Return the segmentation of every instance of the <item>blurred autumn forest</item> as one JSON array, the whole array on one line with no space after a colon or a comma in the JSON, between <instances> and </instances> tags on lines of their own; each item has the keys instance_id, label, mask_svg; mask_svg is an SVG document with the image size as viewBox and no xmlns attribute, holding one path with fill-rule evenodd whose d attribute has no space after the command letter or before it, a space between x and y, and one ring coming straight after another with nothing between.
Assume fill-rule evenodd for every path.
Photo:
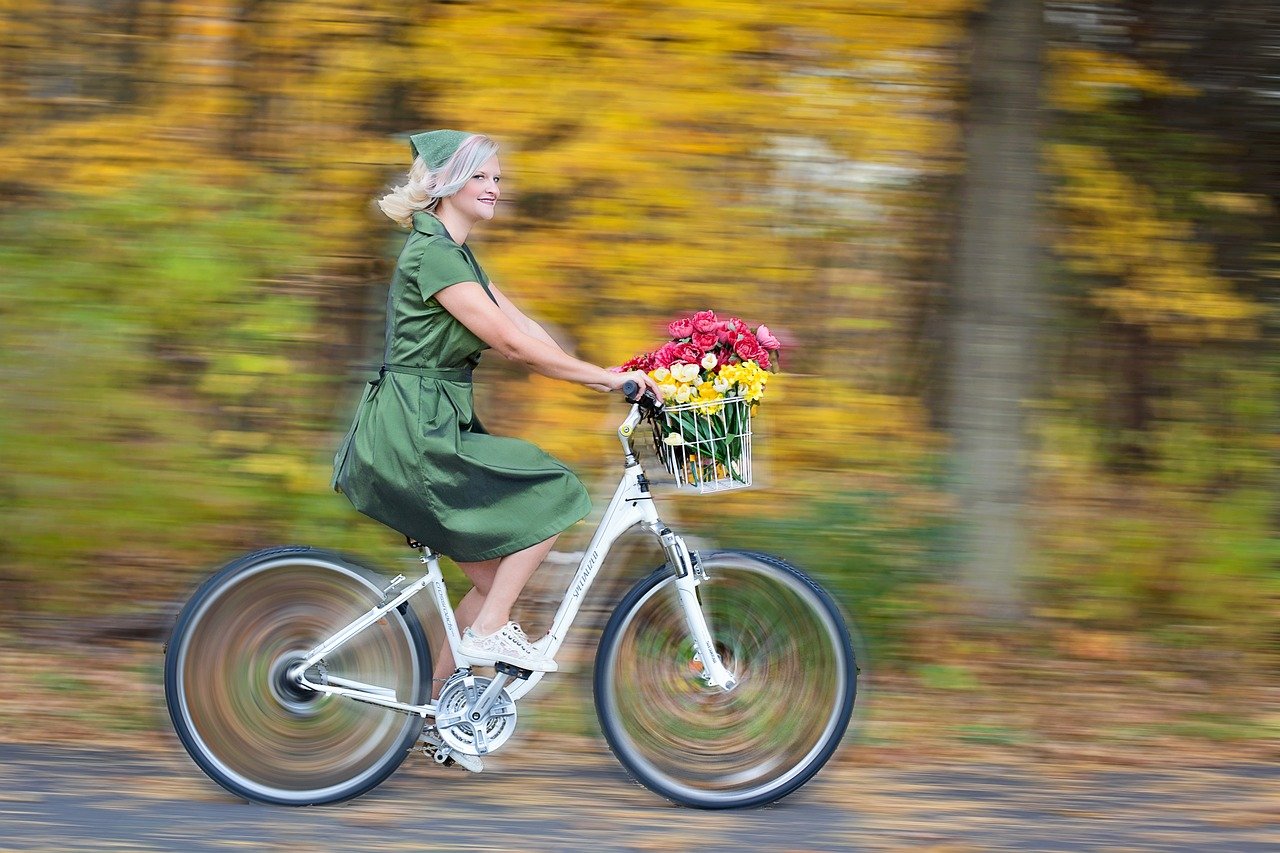
<instances>
[{"instance_id":1,"label":"blurred autumn forest","mask_svg":"<svg viewBox=\"0 0 1280 853\"><path fill-rule=\"evenodd\" d=\"M390 2L386 0L0 0L0 619L13 626L32 615L126 613L174 601L219 560L267 544L304 541L389 563L404 546L328 489L329 462L362 383L379 361L384 290L402 236L370 203L408 168L407 132L444 126L486 132L503 144L504 209L473 241L491 277L586 358L612 365L656 344L670 318L705 307L770 325L784 341L783 369L763 406L757 454L767 488L719 498L674 499L670 515L713 542L786 554L836 590L882 660L919 661L948 651L927 636L968 613L1065 641L1051 653L1073 654L1139 639L1158 658L1213 647L1247 672L1275 677L1279 645L1277 350L1280 11L1267 0L732 2L693 0ZM617 401L517 371L489 355L478 395L495 429L532 438L599 484L613 475Z\"/></svg>"}]
</instances>

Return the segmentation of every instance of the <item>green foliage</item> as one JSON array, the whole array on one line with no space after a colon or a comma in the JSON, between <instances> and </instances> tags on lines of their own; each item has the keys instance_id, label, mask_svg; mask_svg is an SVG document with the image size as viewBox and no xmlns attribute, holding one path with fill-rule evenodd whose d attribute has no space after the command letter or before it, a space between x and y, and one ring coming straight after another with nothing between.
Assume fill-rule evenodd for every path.
<instances>
[{"instance_id":1,"label":"green foliage","mask_svg":"<svg viewBox=\"0 0 1280 853\"><path fill-rule=\"evenodd\" d=\"M917 674L922 684L930 689L941 690L970 691L978 688L979 683L972 673L966 667L954 665L940 664L925 664L917 667Z\"/></svg>"},{"instance_id":2,"label":"green foliage","mask_svg":"<svg viewBox=\"0 0 1280 853\"><path fill-rule=\"evenodd\" d=\"M44 209L0 217L0 302L0 394L6 402L0 425L0 488L7 522L0 534L0 550L12 564L46 576L55 591L104 553L125 562L145 554L171 552L176 541L235 539L234 526L269 509L278 512L280 483L313 460L286 442L294 429L272 431L307 406L308 382L294 354L314 324L306 302L271 291L274 279L307 269L312 247L285 222L277 200L287 185L228 190L160 174L118 194L95 200L52 197ZM251 450L276 455L279 470L254 469Z\"/></svg>"},{"instance_id":3,"label":"green foliage","mask_svg":"<svg viewBox=\"0 0 1280 853\"><path fill-rule=\"evenodd\" d=\"M910 627L925 607L924 583L936 579L946 557L949 519L937 510L911 509L909 498L882 491L814 491L818 494L792 495L789 500L768 499L768 508L748 517L717 517L705 532L715 545L780 554L813 576L839 600L863 634L873 656L882 661L902 655Z\"/></svg>"}]
</instances>

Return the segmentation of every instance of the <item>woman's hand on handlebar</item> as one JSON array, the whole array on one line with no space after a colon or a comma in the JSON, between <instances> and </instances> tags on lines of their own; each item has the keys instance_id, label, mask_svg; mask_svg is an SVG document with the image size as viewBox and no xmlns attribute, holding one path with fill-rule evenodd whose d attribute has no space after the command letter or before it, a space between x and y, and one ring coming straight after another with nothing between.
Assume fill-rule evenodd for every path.
<instances>
[{"instance_id":1,"label":"woman's hand on handlebar","mask_svg":"<svg viewBox=\"0 0 1280 853\"><path fill-rule=\"evenodd\" d=\"M614 391L621 391L628 381L635 382L642 390L649 392L659 403L663 400L663 395L655 381L643 371L634 370L612 374L609 390Z\"/></svg>"}]
</instances>

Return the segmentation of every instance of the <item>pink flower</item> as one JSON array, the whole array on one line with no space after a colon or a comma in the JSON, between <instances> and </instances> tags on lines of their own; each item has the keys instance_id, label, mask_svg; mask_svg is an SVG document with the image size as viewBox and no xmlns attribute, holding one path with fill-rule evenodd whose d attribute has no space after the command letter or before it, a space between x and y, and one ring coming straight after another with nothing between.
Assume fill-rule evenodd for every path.
<instances>
[{"instance_id":1,"label":"pink flower","mask_svg":"<svg viewBox=\"0 0 1280 853\"><path fill-rule=\"evenodd\" d=\"M741 318L733 317L722 320L711 310L704 310L668 323L668 329L673 339L652 352L638 355L613 371L639 370L650 372L660 367L668 369L674 364L702 365L704 359L714 359L715 367L702 369L716 375L724 365L741 361L752 361L765 370L777 364L782 342L763 324L753 331Z\"/></svg>"},{"instance_id":2,"label":"pink flower","mask_svg":"<svg viewBox=\"0 0 1280 853\"><path fill-rule=\"evenodd\" d=\"M729 329L731 341L736 341L739 337L752 334L748 326L740 319L735 317L727 321Z\"/></svg>"},{"instance_id":3,"label":"pink flower","mask_svg":"<svg viewBox=\"0 0 1280 853\"><path fill-rule=\"evenodd\" d=\"M734 343L734 352L743 360L754 360L759 364L762 357L767 359L767 355L754 336L748 333L748 336L741 337Z\"/></svg>"},{"instance_id":4,"label":"pink flower","mask_svg":"<svg viewBox=\"0 0 1280 853\"><path fill-rule=\"evenodd\" d=\"M669 368L671 363L675 360L675 350L678 344L674 342L669 342L664 344L656 351L652 355L655 367L660 367Z\"/></svg>"},{"instance_id":5,"label":"pink flower","mask_svg":"<svg viewBox=\"0 0 1280 853\"><path fill-rule=\"evenodd\" d=\"M719 327L719 323L713 311L708 310L696 312L691 319L694 332L713 333L718 331Z\"/></svg>"},{"instance_id":6,"label":"pink flower","mask_svg":"<svg viewBox=\"0 0 1280 853\"><path fill-rule=\"evenodd\" d=\"M633 358L616 368L610 368L615 372L623 372L633 370L642 370L647 372L653 369L657 366L652 353L644 353Z\"/></svg>"},{"instance_id":7,"label":"pink flower","mask_svg":"<svg viewBox=\"0 0 1280 853\"><path fill-rule=\"evenodd\" d=\"M692 343L704 354L714 348L718 342L718 338L716 332L694 332L692 335Z\"/></svg>"},{"instance_id":8,"label":"pink flower","mask_svg":"<svg viewBox=\"0 0 1280 853\"><path fill-rule=\"evenodd\" d=\"M675 343L674 347L672 363L677 361L689 364L697 364L700 360L703 354L697 347L690 343ZM663 366L670 367L669 363Z\"/></svg>"}]
</instances>

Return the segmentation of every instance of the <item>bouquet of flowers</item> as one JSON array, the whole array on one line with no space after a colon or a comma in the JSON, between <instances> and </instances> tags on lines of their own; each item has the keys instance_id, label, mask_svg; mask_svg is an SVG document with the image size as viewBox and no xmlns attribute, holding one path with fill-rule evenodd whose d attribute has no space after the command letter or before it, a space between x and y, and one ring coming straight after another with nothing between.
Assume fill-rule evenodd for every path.
<instances>
[{"instance_id":1,"label":"bouquet of flowers","mask_svg":"<svg viewBox=\"0 0 1280 853\"><path fill-rule=\"evenodd\" d=\"M701 491L715 491L751 485L750 418L763 396L769 372L777 372L780 343L765 325L752 328L739 318L722 319L708 309L668 324L672 339L653 352L642 354L621 365L618 370L644 370L661 387L665 402L664 417L653 421L659 454L679 485L694 485Z\"/></svg>"}]
</instances>

